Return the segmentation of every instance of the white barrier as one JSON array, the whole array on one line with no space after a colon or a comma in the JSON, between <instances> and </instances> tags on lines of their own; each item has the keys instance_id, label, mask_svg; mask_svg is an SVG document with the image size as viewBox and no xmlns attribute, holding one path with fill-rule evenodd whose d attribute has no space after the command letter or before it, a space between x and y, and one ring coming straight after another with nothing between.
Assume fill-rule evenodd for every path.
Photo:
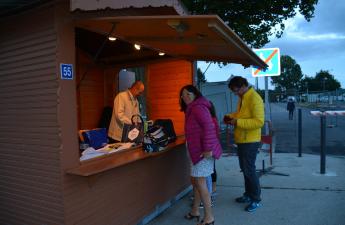
<instances>
[{"instance_id":1,"label":"white barrier","mask_svg":"<svg viewBox=\"0 0 345 225\"><path fill-rule=\"evenodd\" d=\"M321 130L320 135L320 172L321 174L325 174L326 168L326 154L325 150L326 146L326 116L335 116L337 120L337 117L338 115L343 116L345 116L345 111L310 111L311 115L320 117L320 126ZM328 127L330 128L335 126L337 125L329 125Z\"/></svg>"},{"instance_id":2,"label":"white barrier","mask_svg":"<svg viewBox=\"0 0 345 225\"><path fill-rule=\"evenodd\" d=\"M323 115L328 116L336 116L340 115L341 116L345 116L345 111L310 111L311 115L315 116L319 116Z\"/></svg>"}]
</instances>

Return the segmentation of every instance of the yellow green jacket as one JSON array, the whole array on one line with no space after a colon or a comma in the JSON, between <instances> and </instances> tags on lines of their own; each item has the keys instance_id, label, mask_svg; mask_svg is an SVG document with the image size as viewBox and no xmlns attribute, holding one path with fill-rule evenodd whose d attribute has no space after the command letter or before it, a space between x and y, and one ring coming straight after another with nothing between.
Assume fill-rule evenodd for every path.
<instances>
[{"instance_id":1,"label":"yellow green jacket","mask_svg":"<svg viewBox=\"0 0 345 225\"><path fill-rule=\"evenodd\" d=\"M246 93L239 99L237 106L237 111L233 113L227 115L231 117L237 119L237 124L234 129L234 137L235 143L244 143L261 142L261 129L264 124L264 108L263 101L260 95L251 87L250 87Z\"/></svg>"}]
</instances>

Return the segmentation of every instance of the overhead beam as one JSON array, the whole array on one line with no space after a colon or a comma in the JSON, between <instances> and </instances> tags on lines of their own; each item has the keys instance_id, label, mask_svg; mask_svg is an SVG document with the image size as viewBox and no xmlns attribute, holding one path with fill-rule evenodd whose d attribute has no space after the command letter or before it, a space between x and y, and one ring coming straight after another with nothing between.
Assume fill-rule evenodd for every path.
<instances>
[{"instance_id":1,"label":"overhead beam","mask_svg":"<svg viewBox=\"0 0 345 225\"><path fill-rule=\"evenodd\" d=\"M209 22L208 25L209 28L219 35L226 41L232 44L237 47L237 49L246 55L254 61L262 68L267 68L268 66L261 60L262 62L259 61L255 58L259 58L255 55L250 54L251 51L254 54L251 50L249 51L245 51L245 48L248 48L235 33L234 34L235 37L238 37L238 41L237 42L232 38L229 37L228 34L215 23L213 22ZM241 45L239 44L240 42L241 44ZM247 66L246 64L245 66Z\"/></svg>"}]
</instances>

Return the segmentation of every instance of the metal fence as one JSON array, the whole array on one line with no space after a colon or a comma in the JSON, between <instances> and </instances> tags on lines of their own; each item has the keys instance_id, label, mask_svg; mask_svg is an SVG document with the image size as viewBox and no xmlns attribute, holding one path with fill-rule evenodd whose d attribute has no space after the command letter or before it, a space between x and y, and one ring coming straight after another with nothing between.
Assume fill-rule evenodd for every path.
<instances>
[{"instance_id":1,"label":"metal fence","mask_svg":"<svg viewBox=\"0 0 345 225\"><path fill-rule=\"evenodd\" d=\"M345 102L345 90L341 89L338 90L332 91L328 91L301 92L294 91L284 92L280 92L270 91L269 93L270 97L269 95L270 102L287 102L290 98L297 102L312 103L319 103L334 104L338 102Z\"/></svg>"},{"instance_id":2,"label":"metal fence","mask_svg":"<svg viewBox=\"0 0 345 225\"><path fill-rule=\"evenodd\" d=\"M320 107L320 104L315 105L311 104L299 103L296 104L297 109L292 121L288 119L288 113L286 109L286 103L272 103L272 122L274 131L275 149L275 153L296 153L296 155L311 154L323 155L323 159L327 156L345 156L345 104L343 101L342 104L332 104L327 103L324 107ZM314 113L319 112L320 114Z\"/></svg>"}]
</instances>

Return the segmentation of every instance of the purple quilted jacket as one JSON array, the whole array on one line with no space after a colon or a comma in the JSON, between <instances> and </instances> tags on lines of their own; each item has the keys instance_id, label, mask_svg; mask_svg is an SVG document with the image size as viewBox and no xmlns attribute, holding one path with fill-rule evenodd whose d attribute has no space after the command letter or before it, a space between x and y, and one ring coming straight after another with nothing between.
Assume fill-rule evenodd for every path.
<instances>
[{"instance_id":1,"label":"purple quilted jacket","mask_svg":"<svg viewBox=\"0 0 345 225\"><path fill-rule=\"evenodd\" d=\"M213 151L213 158L219 159L222 153L222 149L218 139L218 135L216 131L216 126L213 120L209 111L211 104L207 99L203 97L199 97L192 102L187 107L185 115L185 133L190 157L194 165L203 159L202 152Z\"/></svg>"}]
</instances>

